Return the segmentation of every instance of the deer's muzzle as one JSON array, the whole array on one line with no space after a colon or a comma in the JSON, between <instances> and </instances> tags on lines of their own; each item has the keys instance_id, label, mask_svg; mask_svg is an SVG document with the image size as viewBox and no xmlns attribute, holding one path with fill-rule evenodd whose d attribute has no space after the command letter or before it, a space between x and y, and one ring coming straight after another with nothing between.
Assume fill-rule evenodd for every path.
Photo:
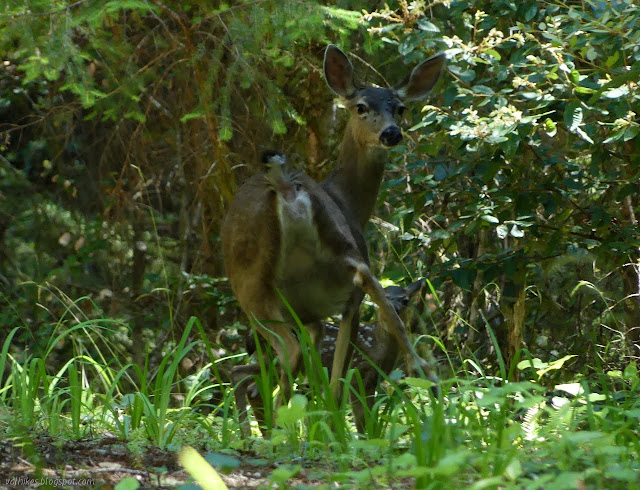
<instances>
[{"instance_id":1,"label":"deer's muzzle","mask_svg":"<svg viewBox=\"0 0 640 490\"><path fill-rule=\"evenodd\" d=\"M398 144L402 139L402 134L400 128L397 126L388 126L380 135L379 140L383 145L388 147L392 147Z\"/></svg>"}]
</instances>

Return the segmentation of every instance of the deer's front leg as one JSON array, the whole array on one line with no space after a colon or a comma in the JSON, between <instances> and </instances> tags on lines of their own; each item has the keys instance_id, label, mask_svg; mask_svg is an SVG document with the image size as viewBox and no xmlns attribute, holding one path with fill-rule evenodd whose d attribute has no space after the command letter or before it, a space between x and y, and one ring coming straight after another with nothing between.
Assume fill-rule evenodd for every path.
<instances>
[{"instance_id":1,"label":"deer's front leg","mask_svg":"<svg viewBox=\"0 0 640 490\"><path fill-rule=\"evenodd\" d=\"M379 282L373 275L367 265L363 263L355 263L351 260L352 266L355 270L354 275L354 284L360 286L365 293L369 295L378 307L383 322L389 327L392 334L399 342L402 349L408 356L410 360L409 365L409 369L415 372L425 374L428 379L437 383L439 379L430 363L420 357L415 350L408 336L403 322L399 317L392 304L386 296L383 288Z\"/></svg>"},{"instance_id":2,"label":"deer's front leg","mask_svg":"<svg viewBox=\"0 0 640 490\"><path fill-rule=\"evenodd\" d=\"M234 395L241 431L244 437L249 437L251 433L250 426L247 415L247 396L248 390L253 382L253 376L260 374L260 366L256 363L252 363L254 364L234 366L231 372L231 380L234 390Z\"/></svg>"},{"instance_id":3,"label":"deer's front leg","mask_svg":"<svg viewBox=\"0 0 640 490\"><path fill-rule=\"evenodd\" d=\"M344 377L353 353L353 347L357 338L359 325L359 310L364 294L359 288L355 288L352 293L343 312L335 347L335 351L332 365L331 374L330 387L335 400L339 403L341 399L340 379Z\"/></svg>"}]
</instances>

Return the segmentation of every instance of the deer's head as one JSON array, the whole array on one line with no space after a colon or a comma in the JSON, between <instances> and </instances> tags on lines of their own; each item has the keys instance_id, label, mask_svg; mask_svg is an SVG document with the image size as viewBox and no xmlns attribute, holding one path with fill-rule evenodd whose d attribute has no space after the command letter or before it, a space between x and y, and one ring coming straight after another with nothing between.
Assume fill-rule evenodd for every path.
<instances>
[{"instance_id":1,"label":"deer's head","mask_svg":"<svg viewBox=\"0 0 640 490\"><path fill-rule=\"evenodd\" d=\"M329 45L325 51L324 72L328 85L341 99L346 108L351 112L354 137L360 147L370 147L381 146L387 148L397 145L402 139L402 133L399 124L406 108L404 103L421 99L427 95L438 81L445 63L445 55L441 53L423 62L399 83L389 89L375 86L357 87L354 82L354 73L352 65L344 52L334 45Z\"/></svg>"}]
</instances>

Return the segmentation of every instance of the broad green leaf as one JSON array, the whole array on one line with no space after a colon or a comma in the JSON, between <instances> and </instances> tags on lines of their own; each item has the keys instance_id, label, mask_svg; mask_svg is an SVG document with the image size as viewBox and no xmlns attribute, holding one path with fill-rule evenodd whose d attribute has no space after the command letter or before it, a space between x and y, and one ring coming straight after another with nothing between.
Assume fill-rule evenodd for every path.
<instances>
[{"instance_id":1,"label":"broad green leaf","mask_svg":"<svg viewBox=\"0 0 640 490\"><path fill-rule=\"evenodd\" d=\"M580 102L575 101L568 104L565 109L564 114L564 120L567 127L572 133L582 124L583 118L583 114L582 109L580 106Z\"/></svg>"},{"instance_id":2,"label":"broad green leaf","mask_svg":"<svg viewBox=\"0 0 640 490\"><path fill-rule=\"evenodd\" d=\"M520 462L517 458L513 458L509 463L505 469L504 472L505 475L509 480L514 481L521 475L523 471L522 466Z\"/></svg>"},{"instance_id":3,"label":"broad green leaf","mask_svg":"<svg viewBox=\"0 0 640 490\"><path fill-rule=\"evenodd\" d=\"M288 465L284 465L271 472L269 479L281 486L285 485L287 481L294 477L302 468L300 465L294 465L290 466Z\"/></svg>"},{"instance_id":4,"label":"broad green leaf","mask_svg":"<svg viewBox=\"0 0 640 490\"><path fill-rule=\"evenodd\" d=\"M517 225L513 225L513 226L510 231L511 236L515 237L516 238L520 238L524 237L525 234L524 230L520 229Z\"/></svg>"},{"instance_id":5,"label":"broad green leaf","mask_svg":"<svg viewBox=\"0 0 640 490\"><path fill-rule=\"evenodd\" d=\"M537 2L530 2L525 12L524 18L526 22L528 22L532 20L535 16L538 10L538 7Z\"/></svg>"},{"instance_id":6,"label":"broad green leaf","mask_svg":"<svg viewBox=\"0 0 640 490\"><path fill-rule=\"evenodd\" d=\"M486 49L488 50L484 50L483 53L488 55L494 58L498 61L500 61L502 58L500 54L494 49Z\"/></svg>"},{"instance_id":7,"label":"broad green leaf","mask_svg":"<svg viewBox=\"0 0 640 490\"><path fill-rule=\"evenodd\" d=\"M238 458L226 454L211 452L213 453L207 453L204 458L208 463L217 468L221 469L225 472L236 468L240 466L241 462Z\"/></svg>"},{"instance_id":8,"label":"broad green leaf","mask_svg":"<svg viewBox=\"0 0 640 490\"><path fill-rule=\"evenodd\" d=\"M435 385L432 381L422 378L411 377L407 377L402 381L409 386L425 389L429 389Z\"/></svg>"},{"instance_id":9,"label":"broad green leaf","mask_svg":"<svg viewBox=\"0 0 640 490\"><path fill-rule=\"evenodd\" d=\"M547 367L550 364L544 362L537 358L534 358L530 360L529 359L521 361L517 364L518 370L523 370L529 368L539 369Z\"/></svg>"},{"instance_id":10,"label":"broad green leaf","mask_svg":"<svg viewBox=\"0 0 640 490\"><path fill-rule=\"evenodd\" d=\"M114 490L136 490L141 486L139 481L132 477L126 477L117 484L114 488Z\"/></svg>"},{"instance_id":11,"label":"broad green leaf","mask_svg":"<svg viewBox=\"0 0 640 490\"><path fill-rule=\"evenodd\" d=\"M482 215L481 218L482 219L487 222L494 224L495 224L499 223L499 219L494 216L490 215Z\"/></svg>"},{"instance_id":12,"label":"broad green leaf","mask_svg":"<svg viewBox=\"0 0 640 490\"><path fill-rule=\"evenodd\" d=\"M608 90L603 93L603 96L610 99L617 99L629 95L629 88L626 84L615 88Z\"/></svg>"},{"instance_id":13,"label":"broad green leaf","mask_svg":"<svg viewBox=\"0 0 640 490\"><path fill-rule=\"evenodd\" d=\"M489 87L485 85L474 85L473 87L472 85L472 90L474 93L486 95L494 95L494 91Z\"/></svg>"},{"instance_id":14,"label":"broad green leaf","mask_svg":"<svg viewBox=\"0 0 640 490\"><path fill-rule=\"evenodd\" d=\"M471 69L463 69L456 65L452 65L448 67L448 68L451 73L458 77L464 82L470 82L475 79L476 75L475 71Z\"/></svg>"},{"instance_id":15,"label":"broad green leaf","mask_svg":"<svg viewBox=\"0 0 640 490\"><path fill-rule=\"evenodd\" d=\"M305 396L297 394L292 397L287 406L282 406L278 408L276 422L280 427L284 427L287 425L293 424L303 419L306 414L306 408L308 401Z\"/></svg>"},{"instance_id":16,"label":"broad green leaf","mask_svg":"<svg viewBox=\"0 0 640 490\"><path fill-rule=\"evenodd\" d=\"M631 361L625 368L623 372L623 376L625 380L633 382L637 382L639 378L637 366L635 361Z\"/></svg>"},{"instance_id":17,"label":"broad green leaf","mask_svg":"<svg viewBox=\"0 0 640 490\"><path fill-rule=\"evenodd\" d=\"M436 33L440 32L440 29L435 25L426 19L424 18L417 21L418 29L428 32Z\"/></svg>"},{"instance_id":18,"label":"broad green leaf","mask_svg":"<svg viewBox=\"0 0 640 490\"><path fill-rule=\"evenodd\" d=\"M575 129L575 133L579 135L582 139L591 144L594 144L594 142L590 136L581 128L580 127L576 127Z\"/></svg>"}]
</instances>

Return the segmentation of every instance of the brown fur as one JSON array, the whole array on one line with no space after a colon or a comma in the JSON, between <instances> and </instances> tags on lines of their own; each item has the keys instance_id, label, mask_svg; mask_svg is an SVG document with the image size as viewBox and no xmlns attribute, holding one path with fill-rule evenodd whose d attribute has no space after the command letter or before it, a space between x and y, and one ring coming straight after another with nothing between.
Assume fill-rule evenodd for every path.
<instances>
[{"instance_id":1,"label":"brown fur","mask_svg":"<svg viewBox=\"0 0 640 490\"><path fill-rule=\"evenodd\" d=\"M444 64L444 57L439 55L419 65L410 75L407 87L402 85L393 89L370 87L359 89L353 84L353 70L347 57L336 46L328 46L325 57L325 72L329 86L340 96L352 115L345 134L336 170L321 186L303 173L273 171L253 177L241 187L229 209L222 231L224 259L231 285L242 308L276 352L282 366L289 365L294 377L300 368L300 345L291 327L292 319L276 292L282 293L314 340L321 338L324 318L343 313L332 367L331 388L336 399L340 396L340 379L344 376L352 353L359 322L359 306L366 292L379 307L381 317L410 358L412 367L430 370L426 362L415 353L404 326L370 269L363 231L375 205L387 156L387 147L397 144L402 138L396 119L402 103L399 93L410 93L412 98L422 97L435 85ZM296 200L310 203L312 222L300 222L294 215L283 213ZM289 377L283 372L280 383L285 400L291 395Z\"/></svg>"}]
</instances>

